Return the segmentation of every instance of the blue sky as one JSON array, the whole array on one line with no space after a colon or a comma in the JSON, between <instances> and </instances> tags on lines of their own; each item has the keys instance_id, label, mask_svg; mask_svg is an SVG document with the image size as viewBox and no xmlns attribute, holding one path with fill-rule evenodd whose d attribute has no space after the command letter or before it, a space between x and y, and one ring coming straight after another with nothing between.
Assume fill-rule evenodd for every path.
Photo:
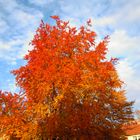
<instances>
[{"instance_id":1,"label":"blue sky","mask_svg":"<svg viewBox=\"0 0 140 140\"><path fill-rule=\"evenodd\" d=\"M136 102L133 109L140 109L140 42L140 0L77 0L0 0L0 89L13 92L17 91L17 87L15 85L14 76L10 74L10 71L19 67L25 64L22 57L33 47L28 45L32 38L42 18L46 22L52 23L50 16L53 15L59 15L61 19L70 20L70 24L78 27L86 22L91 17L93 25L93 30L97 32L98 37L97 40L103 39L102 38L107 35L110 35L110 42L108 46L109 52L108 57L116 57L120 58L119 64L116 67L118 71L120 78L126 83L125 87L128 100L135 100Z\"/></svg>"}]
</instances>

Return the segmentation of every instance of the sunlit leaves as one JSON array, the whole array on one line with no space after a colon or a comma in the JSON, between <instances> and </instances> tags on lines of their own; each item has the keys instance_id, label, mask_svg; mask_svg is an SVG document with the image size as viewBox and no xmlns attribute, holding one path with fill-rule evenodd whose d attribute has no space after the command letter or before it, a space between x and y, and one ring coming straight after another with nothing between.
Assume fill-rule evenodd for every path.
<instances>
[{"instance_id":1,"label":"sunlit leaves","mask_svg":"<svg viewBox=\"0 0 140 140\"><path fill-rule=\"evenodd\" d=\"M3 134L5 133L24 140L36 139L43 139L43 140L55 138L71 139L75 138L86 139L103 139L106 137L118 140L122 133L121 126L132 118L131 111L132 102L127 102L124 94L125 92L121 89L123 83L119 78L116 70L114 66L116 59L107 60L106 56L107 50L108 37L104 37L106 38L98 44L95 43L96 33L90 30L91 24L91 20L87 21L87 27L82 26L78 29L75 27L71 27L67 21L63 21L57 16L51 16L56 21L56 25L53 26L46 24L42 21L31 43L34 48L24 57L27 62L27 64L12 72L16 77L16 82L24 96L22 98L16 94L12 95L11 93L1 93L1 98L0 102L2 114L1 115L5 123L6 128L1 123ZM10 121L15 120L14 124Z\"/></svg>"}]
</instances>

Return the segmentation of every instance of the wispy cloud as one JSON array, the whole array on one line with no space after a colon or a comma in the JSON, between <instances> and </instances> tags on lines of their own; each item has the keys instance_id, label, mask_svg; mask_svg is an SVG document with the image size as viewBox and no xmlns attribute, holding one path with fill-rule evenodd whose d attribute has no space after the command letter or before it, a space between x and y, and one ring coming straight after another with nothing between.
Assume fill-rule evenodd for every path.
<instances>
[{"instance_id":1,"label":"wispy cloud","mask_svg":"<svg viewBox=\"0 0 140 140\"><path fill-rule=\"evenodd\" d=\"M0 14L2 18L1 17L0 27L3 29L0 35L1 38L0 43L0 57L3 59L10 61L16 61L16 59L21 59L21 55L22 57L25 52L28 52L24 50L27 49L28 43L27 42L31 40L32 35L39 24L40 20L43 18L43 14L38 10L33 8L29 8L28 6L23 6L22 2L21 4L17 3L17 1L13 0L12 1L8 0L5 1L0 1L1 7L2 5L1 14ZM8 17L7 19L7 15L8 13ZM9 3L8 5L6 4Z\"/></svg>"},{"instance_id":2,"label":"wispy cloud","mask_svg":"<svg viewBox=\"0 0 140 140\"><path fill-rule=\"evenodd\" d=\"M139 44L140 36L131 36L124 30L117 30L117 29L111 34L110 38L109 49L109 53L113 55L114 56L118 57L120 56L127 57L131 58L131 56L136 56L139 49Z\"/></svg>"},{"instance_id":3,"label":"wispy cloud","mask_svg":"<svg viewBox=\"0 0 140 140\"><path fill-rule=\"evenodd\" d=\"M122 60L120 60L118 66L117 64L117 69L121 79L125 82L126 86L125 87L127 95L126 93L126 95L130 101L131 100L136 101L135 106L138 110L139 106L140 99L139 95L140 91L139 84L140 86L140 80L138 75L137 75L138 73L136 71L135 66L126 59Z\"/></svg>"},{"instance_id":4,"label":"wispy cloud","mask_svg":"<svg viewBox=\"0 0 140 140\"><path fill-rule=\"evenodd\" d=\"M42 7L47 5L54 1L55 0L29 0L29 3L39 6L41 6Z\"/></svg>"},{"instance_id":5,"label":"wispy cloud","mask_svg":"<svg viewBox=\"0 0 140 140\"><path fill-rule=\"evenodd\" d=\"M26 39L24 38L15 39L11 40L8 42L6 42L0 41L0 59L2 59L14 65L15 65L17 60L19 59L23 59L23 58L25 55L26 54L29 52L27 51L32 49L32 46L30 45L29 44L33 37L33 33L29 32L26 36Z\"/></svg>"}]
</instances>

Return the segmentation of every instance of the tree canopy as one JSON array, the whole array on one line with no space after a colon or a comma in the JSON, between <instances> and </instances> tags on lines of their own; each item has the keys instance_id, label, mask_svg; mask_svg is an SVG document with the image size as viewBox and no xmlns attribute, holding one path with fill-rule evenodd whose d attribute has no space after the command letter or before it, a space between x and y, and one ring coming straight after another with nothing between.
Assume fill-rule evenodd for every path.
<instances>
[{"instance_id":1,"label":"tree canopy","mask_svg":"<svg viewBox=\"0 0 140 140\"><path fill-rule=\"evenodd\" d=\"M91 21L89 20L86 25L79 28L73 27L69 25L69 22L63 21L57 16L51 16L57 23L54 25L46 24L42 21L31 43L33 48L24 58L27 62L27 64L11 72L15 75L16 83L20 88L20 93L16 94L13 94L9 92L0 92L0 134L6 138L26 140L30 140L35 139L35 140L60 139L70 139L97 140L121 139L123 135L122 125L132 119L132 106L133 102L128 102L125 96L125 92L122 87L124 83L120 80L115 67L116 59L109 60L106 58L108 39L106 36L98 45L95 41L96 39L96 33L90 29L91 25Z\"/></svg>"}]
</instances>

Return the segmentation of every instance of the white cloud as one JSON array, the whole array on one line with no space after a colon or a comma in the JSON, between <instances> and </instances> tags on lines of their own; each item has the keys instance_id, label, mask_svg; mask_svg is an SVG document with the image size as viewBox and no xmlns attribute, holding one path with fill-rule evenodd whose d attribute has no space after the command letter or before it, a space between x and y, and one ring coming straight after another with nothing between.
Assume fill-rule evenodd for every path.
<instances>
[{"instance_id":1,"label":"white cloud","mask_svg":"<svg viewBox=\"0 0 140 140\"><path fill-rule=\"evenodd\" d=\"M120 57L119 63L116 68L117 68L117 70L122 81L123 80L125 82L126 86L126 96L127 96L129 100L136 100L135 107L136 108L140 107L139 106L140 99L139 92L140 94L140 90L139 85L140 87L139 70L138 72L139 67L138 63L140 62L140 53L139 44L140 36L129 36L126 31L122 30L116 30L111 36L110 42L109 45L109 56L116 57Z\"/></svg>"},{"instance_id":2,"label":"white cloud","mask_svg":"<svg viewBox=\"0 0 140 140\"><path fill-rule=\"evenodd\" d=\"M14 9L14 13L12 14L15 14L10 16L14 17L15 22L17 23L20 28L25 28L27 30L31 28L31 29L40 22L43 17L43 14L42 13L38 11L34 11L34 13L24 12L26 11Z\"/></svg>"},{"instance_id":3,"label":"white cloud","mask_svg":"<svg viewBox=\"0 0 140 140\"><path fill-rule=\"evenodd\" d=\"M18 7L18 5L16 1L17 0L3 0L5 1L1 0L0 3L0 4L5 10L9 12Z\"/></svg>"},{"instance_id":4,"label":"white cloud","mask_svg":"<svg viewBox=\"0 0 140 140\"><path fill-rule=\"evenodd\" d=\"M26 54L28 53L28 50L32 50L34 48L32 47L34 46L30 45L29 44L33 38L33 33L31 32L29 32L27 37L25 41L24 41L20 50L19 51L19 56L18 54L19 59L22 59L25 55Z\"/></svg>"},{"instance_id":5,"label":"white cloud","mask_svg":"<svg viewBox=\"0 0 140 140\"><path fill-rule=\"evenodd\" d=\"M42 6L40 7L45 6L49 4L55 0L30 0L28 1L32 4L38 5L36 6Z\"/></svg>"},{"instance_id":6,"label":"white cloud","mask_svg":"<svg viewBox=\"0 0 140 140\"><path fill-rule=\"evenodd\" d=\"M117 57L115 56L119 57L117 56L131 57L131 55L135 55L136 57L137 52L139 49L139 44L140 36L129 36L129 35L126 31L122 30L116 30L110 37L109 49L109 53L114 56Z\"/></svg>"},{"instance_id":7,"label":"white cloud","mask_svg":"<svg viewBox=\"0 0 140 140\"><path fill-rule=\"evenodd\" d=\"M126 0L126 3L123 8L119 11L119 14L122 16L120 16L122 20L131 21L129 22L134 21L132 22L136 21L135 22L140 20L140 1L138 0L130 1L130 0L127 2Z\"/></svg>"},{"instance_id":8,"label":"white cloud","mask_svg":"<svg viewBox=\"0 0 140 140\"><path fill-rule=\"evenodd\" d=\"M130 63L130 61L126 59L119 61L119 63L116 68L117 68L118 73L120 77L120 79L124 81L126 85L125 87L126 91L126 96L127 96L129 100L134 101L136 101L135 106L137 108L139 107L140 97L139 95L140 91L140 87L139 89L140 83L140 81L135 68L134 69L134 65Z\"/></svg>"},{"instance_id":9,"label":"white cloud","mask_svg":"<svg viewBox=\"0 0 140 140\"><path fill-rule=\"evenodd\" d=\"M0 58L4 60L8 61L12 64L14 64L12 65L16 64L16 60L19 59L23 59L23 56L25 56L25 54L29 52L27 51L32 49L32 46L30 45L29 44L33 38L33 33L29 32L28 34L27 32L26 39L23 38L19 39L21 38L17 39L14 39L8 42L4 42L0 41Z\"/></svg>"},{"instance_id":10,"label":"white cloud","mask_svg":"<svg viewBox=\"0 0 140 140\"><path fill-rule=\"evenodd\" d=\"M9 27L7 23L3 20L2 19L1 17L0 19L0 34L4 33L7 29L8 30Z\"/></svg>"},{"instance_id":11,"label":"white cloud","mask_svg":"<svg viewBox=\"0 0 140 140\"><path fill-rule=\"evenodd\" d=\"M17 51L15 50L17 49L12 47L13 42L6 42L0 41L0 59L7 61L14 65L16 64L16 56L13 56L12 51Z\"/></svg>"},{"instance_id":12,"label":"white cloud","mask_svg":"<svg viewBox=\"0 0 140 140\"><path fill-rule=\"evenodd\" d=\"M0 41L0 52L8 50L12 49L11 48L10 43L8 43Z\"/></svg>"},{"instance_id":13,"label":"white cloud","mask_svg":"<svg viewBox=\"0 0 140 140\"><path fill-rule=\"evenodd\" d=\"M17 3L17 1L16 0L10 1L11 0L7 0L5 1L0 1L0 3L4 9L0 14L1 15L3 16L2 20L0 20L0 27L4 30L0 35L1 40L0 41L0 58L9 62L12 64L16 64L16 60L19 59L20 59L27 53L27 49L31 49L30 48L28 44L31 40L36 29L39 25L40 22L43 17L43 13L38 10L33 8L28 8L27 6L23 6L21 3ZM5 13L9 13L8 17L7 19ZM4 32L5 30L6 34L5 36ZM7 4L8 2L8 6ZM10 7L9 5L10 3Z\"/></svg>"},{"instance_id":14,"label":"white cloud","mask_svg":"<svg viewBox=\"0 0 140 140\"><path fill-rule=\"evenodd\" d=\"M129 82L134 75L135 72L132 66L130 65L128 60L126 59L122 60L120 60L118 65L116 66L121 79L127 82Z\"/></svg>"},{"instance_id":15,"label":"white cloud","mask_svg":"<svg viewBox=\"0 0 140 140\"><path fill-rule=\"evenodd\" d=\"M74 1L78 4L73 5L73 2L68 1L70 2L66 3L65 1L60 1L61 8L60 6L60 8L63 14L64 12L65 16L68 15L70 16L68 17L79 18L85 18L88 14L88 16L91 15L91 13L90 15L91 9L89 8L90 6L90 2L88 1L81 3Z\"/></svg>"},{"instance_id":16,"label":"white cloud","mask_svg":"<svg viewBox=\"0 0 140 140\"><path fill-rule=\"evenodd\" d=\"M140 1L138 0L131 1L129 0L127 1L123 0L121 4L119 5L120 2L118 1L111 1L112 4L109 6L115 6L114 11L113 8L111 8L107 9L107 10L109 14L105 15L102 16L95 19L94 20L95 25L98 26L105 26L107 25L115 27L113 28L121 26L123 24L127 25L128 24L136 22L140 22Z\"/></svg>"},{"instance_id":17,"label":"white cloud","mask_svg":"<svg viewBox=\"0 0 140 140\"><path fill-rule=\"evenodd\" d=\"M106 15L105 17L93 19L93 22L95 26L103 26L115 24L118 17L115 17L115 18L111 16L107 17Z\"/></svg>"},{"instance_id":18,"label":"white cloud","mask_svg":"<svg viewBox=\"0 0 140 140\"><path fill-rule=\"evenodd\" d=\"M82 2L78 0L76 1L72 1L74 0L69 1L65 0L67 1L60 1L60 8L62 17L68 17L77 19L78 18L80 20L86 19L90 17L93 17L93 22L95 26L105 26L107 25L112 26L114 27L122 24L126 24L129 22L140 22L140 1L138 0L130 1L132 0L112 1L96 1L98 0L93 1L85 0L87 1L82 1Z\"/></svg>"}]
</instances>

